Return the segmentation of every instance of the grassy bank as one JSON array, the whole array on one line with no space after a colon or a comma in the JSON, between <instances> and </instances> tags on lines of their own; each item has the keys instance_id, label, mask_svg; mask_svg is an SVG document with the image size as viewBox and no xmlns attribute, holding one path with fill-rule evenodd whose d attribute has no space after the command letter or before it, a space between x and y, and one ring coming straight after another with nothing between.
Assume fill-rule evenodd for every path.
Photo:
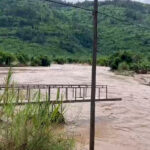
<instances>
[{"instance_id":1,"label":"grassy bank","mask_svg":"<svg viewBox=\"0 0 150 150\"><path fill-rule=\"evenodd\" d=\"M37 105L30 104L23 106L15 106L14 104L17 100L17 91L13 88L10 89L8 88L10 84L15 84L11 82L12 73L11 70L10 70L6 79L5 82L6 87L5 90L0 92L0 102L5 104L0 108L0 150L69 150L73 149L74 143L73 139L69 138L66 134L57 131L57 125L63 124L65 123L65 119L62 112L59 111L61 106L61 102L58 104L52 107L53 106L48 103ZM34 94L34 101L39 101L42 99L42 95L38 92ZM59 97L59 93L58 92L57 98Z\"/></svg>"}]
</instances>

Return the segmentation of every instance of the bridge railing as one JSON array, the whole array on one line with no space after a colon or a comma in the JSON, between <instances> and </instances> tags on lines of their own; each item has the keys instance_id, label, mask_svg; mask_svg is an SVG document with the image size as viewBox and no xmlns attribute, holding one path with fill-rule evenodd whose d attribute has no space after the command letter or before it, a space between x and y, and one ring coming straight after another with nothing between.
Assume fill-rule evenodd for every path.
<instances>
[{"instance_id":1,"label":"bridge railing","mask_svg":"<svg viewBox=\"0 0 150 150\"><path fill-rule=\"evenodd\" d=\"M64 85L60 84L58 85L38 84L19 84L15 85L11 85L7 86L3 85L0 85L0 92L1 96L7 89L8 94L12 91L14 92L16 97L14 103L21 104L28 103L32 103L37 102L37 98L36 97L40 96L38 103L39 102L43 103L41 102L47 101L51 102L56 103L59 101L61 101L64 103L86 102L89 102L91 97L91 85ZM111 98L109 96L109 90L107 85L96 85L96 101L102 101L119 100L121 99ZM0 105L1 104L3 104L6 100L7 102L7 97L4 98L6 99L1 99Z\"/></svg>"}]
</instances>

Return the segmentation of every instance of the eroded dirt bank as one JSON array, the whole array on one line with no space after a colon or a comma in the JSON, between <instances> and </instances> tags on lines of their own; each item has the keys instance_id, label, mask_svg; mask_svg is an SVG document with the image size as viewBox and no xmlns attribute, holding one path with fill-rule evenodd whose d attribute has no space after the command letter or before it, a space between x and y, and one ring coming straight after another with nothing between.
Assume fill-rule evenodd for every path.
<instances>
[{"instance_id":1,"label":"eroded dirt bank","mask_svg":"<svg viewBox=\"0 0 150 150\"><path fill-rule=\"evenodd\" d=\"M144 76L138 75L134 77L128 77L116 75L108 70L110 68L101 67L97 67L97 84L106 84L110 86L109 93L110 91L110 96L123 98L122 102L114 102L96 103L96 150L150 150L150 141L149 143L150 135L150 86L146 86L142 84L141 79ZM86 65L52 65L51 67L41 68L43 67L31 68L33 67L19 68L14 68L14 79L17 83L56 84L90 84L91 78L91 67ZM66 106L67 111L66 115L68 122L67 130L74 133L78 142L82 143L83 147L79 146L82 149L88 149L89 122L89 104L72 104ZM7 72L8 68L0 68L0 81L2 84L3 79ZM146 75L146 80L150 79L150 75Z\"/></svg>"}]
</instances>

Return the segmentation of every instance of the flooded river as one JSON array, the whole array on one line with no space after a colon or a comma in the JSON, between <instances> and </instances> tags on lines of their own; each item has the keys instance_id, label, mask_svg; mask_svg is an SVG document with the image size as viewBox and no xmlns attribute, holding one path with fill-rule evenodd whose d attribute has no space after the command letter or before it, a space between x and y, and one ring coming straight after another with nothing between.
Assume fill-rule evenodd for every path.
<instances>
[{"instance_id":1,"label":"flooded river","mask_svg":"<svg viewBox=\"0 0 150 150\"><path fill-rule=\"evenodd\" d=\"M117 75L109 71L109 68L103 67L97 67L97 84L106 84L110 86L110 96L123 98L121 102L96 102L96 150L150 150L150 86L143 85L141 79L145 78L141 75L137 75L133 77L128 77ZM18 83L55 84L91 84L91 67L87 65L53 65L50 67L36 67L14 68L14 80ZM70 104L66 106L67 129L69 132L74 134L76 139L79 143L79 149L84 150L88 149L89 129L89 124L90 104L83 104ZM7 68L0 68L0 82L2 83L5 76L7 72ZM150 76L148 75L145 77L149 80Z\"/></svg>"}]
</instances>

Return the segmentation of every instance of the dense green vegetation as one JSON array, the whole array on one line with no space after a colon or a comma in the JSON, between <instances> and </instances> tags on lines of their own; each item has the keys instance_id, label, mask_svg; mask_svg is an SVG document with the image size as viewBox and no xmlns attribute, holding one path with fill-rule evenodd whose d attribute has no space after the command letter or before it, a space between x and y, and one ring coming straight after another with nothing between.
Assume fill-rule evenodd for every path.
<instances>
[{"instance_id":1,"label":"dense green vegetation","mask_svg":"<svg viewBox=\"0 0 150 150\"><path fill-rule=\"evenodd\" d=\"M0 0L0 51L8 51L12 53L18 53L22 52L29 55L30 57L40 55L47 55L50 57L80 57L88 57L91 55L92 47L92 14L83 10L71 8L48 2L40 0ZM117 51L124 50L129 50L143 53L148 54L150 50L150 31L137 27L132 25L124 24L113 19L109 17L99 14L99 24L98 29L99 37L99 54L103 55L107 55ZM143 26L150 27L150 5L136 2L117 0L112 1L100 2L99 9L100 12L104 12L106 13L124 20L128 20L136 24L142 24ZM87 8L92 9L92 2L85 2L75 4Z\"/></svg>"},{"instance_id":2,"label":"dense green vegetation","mask_svg":"<svg viewBox=\"0 0 150 150\"><path fill-rule=\"evenodd\" d=\"M54 57L43 55L31 56L21 52L17 53L4 52L0 52L0 67L11 66L42 66L50 66L52 62L53 63L61 64L70 63L68 64L77 63L86 63L91 64L91 58L87 57L88 58L83 57L77 58L79 57L69 56L54 56Z\"/></svg>"},{"instance_id":3,"label":"dense green vegetation","mask_svg":"<svg viewBox=\"0 0 150 150\"><path fill-rule=\"evenodd\" d=\"M97 61L97 65L104 66L108 66L113 70L124 71L133 71L137 73L146 73L150 72L150 56L145 56L144 54L132 52L133 51L119 51L112 54L111 55L98 57ZM91 58L87 57L88 58L83 57L79 58L71 57L71 56L66 57L62 56L64 57L57 56L59 57L50 57L42 55L39 55L30 57L27 55L23 53L19 53L13 54L6 52L0 52L0 66L44 66L50 66L52 61L52 63L62 64L69 63L67 64L78 63L84 63L91 64Z\"/></svg>"},{"instance_id":4,"label":"dense green vegetation","mask_svg":"<svg viewBox=\"0 0 150 150\"><path fill-rule=\"evenodd\" d=\"M29 56L23 53L18 53L14 54L9 52L0 52L0 66L26 66L30 65L31 66L50 66L51 62L50 58L47 56L41 55L37 56L39 55L33 57L29 57Z\"/></svg>"},{"instance_id":5,"label":"dense green vegetation","mask_svg":"<svg viewBox=\"0 0 150 150\"><path fill-rule=\"evenodd\" d=\"M0 0L0 66L24 66L28 65L37 66L49 66L52 62L60 64L69 63L87 63L91 64L92 40L92 33L93 29L92 22L92 14L83 10L72 8L40 0L10 0ZM110 66L114 70L133 70L138 73L142 72L146 72L149 70L150 54L150 30L138 27L133 25L120 22L110 17L100 14L99 13L98 24L98 32L99 36L98 47L98 59L97 63L100 65ZM150 27L150 5L137 2L133 2L129 0L121 1L123 0L117 0L109 1L99 2L99 12L103 12L116 17L120 19L129 21L146 27ZM85 2L75 4L87 8L92 9L93 2L85 1Z\"/></svg>"},{"instance_id":6,"label":"dense green vegetation","mask_svg":"<svg viewBox=\"0 0 150 150\"><path fill-rule=\"evenodd\" d=\"M59 125L65 121L63 116L64 110L63 108L60 112L60 108L62 104L61 102L52 107L52 106L53 105L48 103L48 100L42 98L44 97L38 92L32 94L34 95L32 101L38 102L42 100L43 100L47 101L47 103L41 104L28 104L24 106L15 106L14 103L19 102L25 100L25 97L23 93L20 93L19 98L21 99L18 99L18 93L16 89L15 90L12 80L11 82L12 75L12 71L10 70L7 77L5 81L6 81L5 85L6 87L0 94L0 103L3 103L4 105L0 107L0 150L69 150L73 149L74 144L73 139L66 137L68 136L61 132L57 132L57 125ZM57 99L58 101L59 96L59 91L57 95ZM13 85L11 89L9 88L10 84Z\"/></svg>"},{"instance_id":7,"label":"dense green vegetation","mask_svg":"<svg viewBox=\"0 0 150 150\"><path fill-rule=\"evenodd\" d=\"M143 56L139 53L136 54L132 52L128 51L120 51L122 52L117 52L108 57L107 58L107 62L104 58L104 62L105 64L103 65L111 66L109 67L113 70L124 71L133 71L137 73L146 73L150 72L150 61L149 57L145 57Z\"/></svg>"}]
</instances>

